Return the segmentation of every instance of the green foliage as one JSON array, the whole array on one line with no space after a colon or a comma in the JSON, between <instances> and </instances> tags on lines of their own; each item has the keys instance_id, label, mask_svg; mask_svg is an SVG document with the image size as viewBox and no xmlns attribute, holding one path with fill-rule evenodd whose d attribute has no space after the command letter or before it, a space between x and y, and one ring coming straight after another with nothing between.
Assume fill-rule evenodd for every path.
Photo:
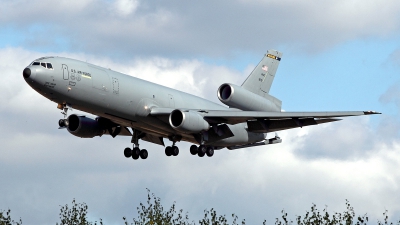
<instances>
[{"instance_id":1,"label":"green foliage","mask_svg":"<svg viewBox=\"0 0 400 225\"><path fill-rule=\"evenodd\" d=\"M184 214L182 209L177 210L174 202L171 207L167 210L162 206L160 198L156 196L147 189L147 199L146 204L141 203L137 209L138 214L137 218L133 218L133 223L128 223L126 217L123 217L124 225L172 225L176 224L185 225L196 225L194 221L189 222L189 217L187 213ZM368 225L368 218L367 214L360 216L356 216L354 209L346 199L346 210L342 213L334 213L330 215L326 206L322 211L318 210L315 204L312 204L311 209L306 212L304 216L296 216L294 221L288 219L288 215L283 209L281 218L276 218L275 225L291 225L295 224L300 225ZM60 219L60 225L97 225L97 222L90 222L87 217L88 211L88 206L84 203L77 203L74 198L71 206L66 205L61 207L59 215ZM211 207L211 210L204 210L204 218L198 221L198 225L226 225L230 224L235 225L245 225L244 219L240 222L237 215L232 214L232 222L230 223L225 215L218 215L215 209ZM23 220L16 221L12 220L10 214L10 210L6 211L0 211L0 225L21 225ZM383 212L384 221L377 220L377 225L400 225L400 220L394 222L389 222L388 211ZM103 225L101 218L98 225ZM268 224L265 219L263 225Z\"/></svg>"},{"instance_id":2,"label":"green foliage","mask_svg":"<svg viewBox=\"0 0 400 225\"><path fill-rule=\"evenodd\" d=\"M290 225L294 224L301 225L368 225L368 218L367 214L360 216L356 216L354 209L346 198L346 210L342 213L335 213L330 216L326 208L321 212L317 209L315 204L312 204L310 211L306 211L306 213L303 217L297 216L294 222L288 219L287 213L283 209L281 218L276 218L275 225ZM400 225L400 220L395 223L389 223L388 219L387 210L383 213L384 217L384 223L378 220L377 223L379 225L393 225L395 224ZM266 221L263 222L266 224Z\"/></svg>"},{"instance_id":3,"label":"green foliage","mask_svg":"<svg viewBox=\"0 0 400 225\"><path fill-rule=\"evenodd\" d=\"M157 197L147 189L148 192L146 204L140 203L140 207L137 207L138 217L133 219L133 221L130 225L149 225L155 224L160 225L171 225L175 224L188 225L197 224L193 221L190 222L187 212L184 214L182 209L178 210L176 208L175 201L172 205L167 211L164 208L161 203L161 199ZM204 218L198 221L200 225L207 225L211 224L216 225L226 225L231 224L238 225L238 217L234 214L232 214L233 219L233 223L228 223L228 220L225 215L218 215L213 208L210 210L204 210ZM129 224L125 216L123 218L125 225ZM241 224L244 225L245 223L244 219Z\"/></svg>"},{"instance_id":4,"label":"green foliage","mask_svg":"<svg viewBox=\"0 0 400 225\"><path fill-rule=\"evenodd\" d=\"M315 204L312 205L309 213L308 210L303 217L299 216L296 217L296 224L301 225L312 225L316 224L321 225L351 225L355 224L358 225L363 225L367 224L368 218L366 214L362 216L358 216L356 220L355 215L354 209L346 199L346 208L347 210L342 213L335 213L330 216L328 212L326 206L322 212L317 209ZM293 221L289 221L287 218L287 214L283 209L282 214L282 220L277 218L275 224L278 225L284 225L293 224Z\"/></svg>"},{"instance_id":5,"label":"green foliage","mask_svg":"<svg viewBox=\"0 0 400 225\"><path fill-rule=\"evenodd\" d=\"M200 225L210 225L208 224L217 225L227 225L229 224L227 219L225 215L218 215L214 209L212 207L211 210L204 210L204 218L201 220L199 222ZM232 220L232 225L238 225L238 216L234 214L232 214L233 222ZM245 225L245 220L242 220L241 224L244 225Z\"/></svg>"},{"instance_id":6,"label":"green foliage","mask_svg":"<svg viewBox=\"0 0 400 225\"><path fill-rule=\"evenodd\" d=\"M6 211L0 211L0 225L20 225L22 224L22 220L20 219L19 221L15 221L11 219L11 210L9 209Z\"/></svg>"},{"instance_id":7,"label":"green foliage","mask_svg":"<svg viewBox=\"0 0 400 225\"><path fill-rule=\"evenodd\" d=\"M138 218L134 219L132 225L149 225L153 224L162 225L167 225L180 224L185 225L192 224L188 222L188 217L187 213L183 215L183 210L176 211L175 201L168 211L165 211L161 203L161 199L153 194L154 193L150 194L150 190L147 189L148 193L147 196L147 205L140 203L140 205L137 209L138 214ZM127 217L123 217L124 222L125 225L129 224L126 218Z\"/></svg>"},{"instance_id":8,"label":"green foliage","mask_svg":"<svg viewBox=\"0 0 400 225\"><path fill-rule=\"evenodd\" d=\"M88 206L84 203L76 203L75 199L73 199L72 203L72 207L70 207L66 204L65 206L61 206L60 213L59 212L60 221L61 219L60 225L94 225L92 224L94 223L88 221L87 216L88 210ZM100 220L100 225L103 225L101 218ZM94 224L96 225L97 223L96 221Z\"/></svg>"},{"instance_id":9,"label":"green foliage","mask_svg":"<svg viewBox=\"0 0 400 225\"><path fill-rule=\"evenodd\" d=\"M389 224L388 217L388 210L385 210L384 214L383 212L384 220L382 223L379 219L377 224L380 225L394 225L393 221L392 223L391 221ZM395 223L396 225L400 225L400 220L399 220Z\"/></svg>"}]
</instances>

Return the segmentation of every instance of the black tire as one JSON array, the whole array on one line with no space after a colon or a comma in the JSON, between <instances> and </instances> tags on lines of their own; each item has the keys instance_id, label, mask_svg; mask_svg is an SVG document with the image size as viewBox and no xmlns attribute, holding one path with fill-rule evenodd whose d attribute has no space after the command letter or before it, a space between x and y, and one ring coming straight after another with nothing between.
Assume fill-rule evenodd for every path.
<instances>
[{"instance_id":1,"label":"black tire","mask_svg":"<svg viewBox=\"0 0 400 225\"><path fill-rule=\"evenodd\" d=\"M199 157L203 157L205 155L206 151L206 146L202 145L200 145L198 149L198 153L197 153Z\"/></svg>"},{"instance_id":2,"label":"black tire","mask_svg":"<svg viewBox=\"0 0 400 225\"><path fill-rule=\"evenodd\" d=\"M124 151L124 155L126 158L130 158L132 155L132 150L129 148L125 148Z\"/></svg>"},{"instance_id":3,"label":"black tire","mask_svg":"<svg viewBox=\"0 0 400 225\"><path fill-rule=\"evenodd\" d=\"M208 157L212 157L214 154L214 148L212 146L208 146L206 152L206 153Z\"/></svg>"},{"instance_id":4,"label":"black tire","mask_svg":"<svg viewBox=\"0 0 400 225\"><path fill-rule=\"evenodd\" d=\"M58 126L62 128L66 127L65 120L64 119L60 119L58 123L60 125Z\"/></svg>"},{"instance_id":5,"label":"black tire","mask_svg":"<svg viewBox=\"0 0 400 225\"><path fill-rule=\"evenodd\" d=\"M198 151L198 147L195 145L191 145L190 149L190 153L193 155L196 155Z\"/></svg>"},{"instance_id":6,"label":"black tire","mask_svg":"<svg viewBox=\"0 0 400 225\"><path fill-rule=\"evenodd\" d=\"M135 161L136 160L139 158L140 154L140 149L138 147L134 147L136 148L133 148L132 153L132 157Z\"/></svg>"},{"instance_id":7,"label":"black tire","mask_svg":"<svg viewBox=\"0 0 400 225\"><path fill-rule=\"evenodd\" d=\"M204 157L205 153L202 152L198 152L198 156L200 157Z\"/></svg>"},{"instance_id":8,"label":"black tire","mask_svg":"<svg viewBox=\"0 0 400 225\"><path fill-rule=\"evenodd\" d=\"M172 146L171 151L171 152L173 156L177 156L179 153L179 148L176 146Z\"/></svg>"},{"instance_id":9,"label":"black tire","mask_svg":"<svg viewBox=\"0 0 400 225\"><path fill-rule=\"evenodd\" d=\"M172 154L172 147L168 146L165 148L165 153L167 156L171 156Z\"/></svg>"},{"instance_id":10,"label":"black tire","mask_svg":"<svg viewBox=\"0 0 400 225\"><path fill-rule=\"evenodd\" d=\"M149 158L148 157L148 151L145 149L144 149L140 151L140 158L145 159Z\"/></svg>"}]
</instances>

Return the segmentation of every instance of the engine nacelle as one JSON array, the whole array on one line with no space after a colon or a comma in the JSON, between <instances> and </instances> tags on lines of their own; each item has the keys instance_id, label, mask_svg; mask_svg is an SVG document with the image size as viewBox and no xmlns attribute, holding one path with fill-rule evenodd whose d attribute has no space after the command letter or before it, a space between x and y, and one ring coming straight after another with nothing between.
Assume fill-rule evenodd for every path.
<instances>
[{"instance_id":1,"label":"engine nacelle","mask_svg":"<svg viewBox=\"0 0 400 225\"><path fill-rule=\"evenodd\" d=\"M225 104L231 107L236 108L243 110L254 111L270 111L281 112L281 101L270 95L265 93L263 97L241 87L231 84L225 83L220 86L217 93L220 101Z\"/></svg>"},{"instance_id":2,"label":"engine nacelle","mask_svg":"<svg viewBox=\"0 0 400 225\"><path fill-rule=\"evenodd\" d=\"M98 121L84 116L80 116L73 114L68 117L68 118L65 125L66 125L68 131L73 135L83 138L93 138L94 136L98 136L101 135L105 133L105 129L100 125Z\"/></svg>"},{"instance_id":3,"label":"engine nacelle","mask_svg":"<svg viewBox=\"0 0 400 225\"><path fill-rule=\"evenodd\" d=\"M198 132L209 130L210 126L208 122L199 114L194 112L185 112L177 109L177 110L172 111L169 118L169 122L172 128L185 133L200 133Z\"/></svg>"}]
</instances>

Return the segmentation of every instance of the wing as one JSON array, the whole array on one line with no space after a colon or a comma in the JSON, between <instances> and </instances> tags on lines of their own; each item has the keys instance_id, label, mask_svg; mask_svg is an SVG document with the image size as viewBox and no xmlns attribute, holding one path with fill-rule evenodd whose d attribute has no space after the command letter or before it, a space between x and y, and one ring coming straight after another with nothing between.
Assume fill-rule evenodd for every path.
<instances>
[{"instance_id":1,"label":"wing","mask_svg":"<svg viewBox=\"0 0 400 225\"><path fill-rule=\"evenodd\" d=\"M182 109L182 111L195 111L202 115L207 122L211 124L230 124L232 125L247 122L248 127L248 131L264 133L306 126L338 121L338 117L359 116L363 115L380 114L380 113L373 111L353 111L331 112L271 112L228 110L196 110ZM168 115L174 110L169 108L153 108L150 114L154 116Z\"/></svg>"}]
</instances>

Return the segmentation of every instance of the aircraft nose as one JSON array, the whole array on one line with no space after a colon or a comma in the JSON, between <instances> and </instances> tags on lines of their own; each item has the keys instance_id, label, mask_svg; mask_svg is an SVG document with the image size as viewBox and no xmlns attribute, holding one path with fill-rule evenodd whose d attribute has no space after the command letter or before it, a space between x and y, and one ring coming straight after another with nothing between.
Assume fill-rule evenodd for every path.
<instances>
[{"instance_id":1,"label":"aircraft nose","mask_svg":"<svg viewBox=\"0 0 400 225\"><path fill-rule=\"evenodd\" d=\"M31 70L29 68L25 68L23 71L23 77L25 78L29 78L31 75Z\"/></svg>"}]
</instances>

